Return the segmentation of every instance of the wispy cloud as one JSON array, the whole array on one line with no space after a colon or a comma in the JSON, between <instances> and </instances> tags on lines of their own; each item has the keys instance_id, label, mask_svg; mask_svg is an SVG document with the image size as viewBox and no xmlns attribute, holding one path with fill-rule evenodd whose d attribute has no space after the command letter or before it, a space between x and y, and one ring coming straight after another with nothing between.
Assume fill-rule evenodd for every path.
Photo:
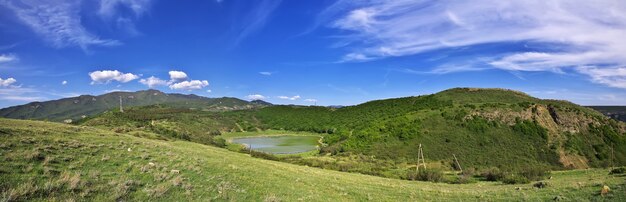
<instances>
[{"instance_id":1,"label":"wispy cloud","mask_svg":"<svg viewBox=\"0 0 626 202\"><path fill-rule=\"evenodd\" d=\"M119 15L119 11L118 7L121 6L125 7L131 10L134 15L138 17L142 15L147 12L151 3L151 0L100 0L100 6L98 12L99 15L104 17L109 18Z\"/></svg>"},{"instance_id":2,"label":"wispy cloud","mask_svg":"<svg viewBox=\"0 0 626 202\"><path fill-rule=\"evenodd\" d=\"M56 48L60 48L76 46L81 48L86 51L92 46L115 46L123 44L119 41L114 39L105 39L89 31L82 23L81 19L82 5L82 1L64 0L52 0L50 1L38 0L27 1L23 0L7 0L5 1L0 1L0 5L10 9L20 21L29 27L46 41ZM133 19L137 18L147 11L150 4L150 0L101 0L97 13L99 15L109 23L115 23L119 29L125 29L129 32L137 32L134 27ZM134 16L122 16L118 10L122 8L127 8L133 12Z\"/></svg>"},{"instance_id":3,"label":"wispy cloud","mask_svg":"<svg viewBox=\"0 0 626 202\"><path fill-rule=\"evenodd\" d=\"M97 13L103 20L115 26L119 30L124 32L132 36L136 36L142 34L136 29L135 21L149 11L152 1L150 0L100 0L100 6ZM132 12L120 12L120 7L125 8Z\"/></svg>"},{"instance_id":4,"label":"wispy cloud","mask_svg":"<svg viewBox=\"0 0 626 202\"><path fill-rule=\"evenodd\" d=\"M0 54L0 63L4 63L11 62L19 60L20 59L16 56L18 55L12 54Z\"/></svg>"},{"instance_id":5,"label":"wispy cloud","mask_svg":"<svg viewBox=\"0 0 626 202\"><path fill-rule=\"evenodd\" d=\"M576 68L580 73L585 74L591 77L591 81L597 83L602 84L613 87L626 89L626 67L608 67L586 66Z\"/></svg>"},{"instance_id":6,"label":"wispy cloud","mask_svg":"<svg viewBox=\"0 0 626 202\"><path fill-rule=\"evenodd\" d=\"M94 45L101 46L112 46L121 44L119 41L110 39L103 39L91 33L81 24L80 9L80 1L68 1L56 0L54 1L2 1L1 4L13 11L20 20L53 46L59 48L70 46L78 46L85 50L90 46Z\"/></svg>"},{"instance_id":7,"label":"wispy cloud","mask_svg":"<svg viewBox=\"0 0 626 202\"><path fill-rule=\"evenodd\" d=\"M272 76L273 74L273 72L272 72L262 71L264 72L259 72L259 74L266 76Z\"/></svg>"},{"instance_id":8,"label":"wispy cloud","mask_svg":"<svg viewBox=\"0 0 626 202\"><path fill-rule=\"evenodd\" d=\"M104 90L104 93L119 92L130 92L130 90L120 89L111 89L109 90Z\"/></svg>"},{"instance_id":9,"label":"wispy cloud","mask_svg":"<svg viewBox=\"0 0 626 202\"><path fill-rule=\"evenodd\" d=\"M297 100L301 98L299 95L294 95L296 96L290 96L292 97L286 96L278 96L279 99L289 100L293 101Z\"/></svg>"},{"instance_id":10,"label":"wispy cloud","mask_svg":"<svg viewBox=\"0 0 626 202\"><path fill-rule=\"evenodd\" d=\"M40 92L34 89L30 88L22 88L22 85L15 85L18 81L10 76L9 78L5 79L0 78L0 100L15 101L27 102L43 100L47 98L39 96L42 94Z\"/></svg>"},{"instance_id":11,"label":"wispy cloud","mask_svg":"<svg viewBox=\"0 0 626 202\"><path fill-rule=\"evenodd\" d=\"M280 4L282 0L260 0L260 2L252 8L255 8L244 17L240 19L243 20L235 27L236 33L236 38L234 44L235 47L246 38L263 27L267 22L270 18L272 13Z\"/></svg>"},{"instance_id":12,"label":"wispy cloud","mask_svg":"<svg viewBox=\"0 0 626 202\"><path fill-rule=\"evenodd\" d=\"M626 33L626 2L618 0L587 1L581 0L564 0L496 1L492 0L474 1L435 1L381 0L355 1L342 0L333 5L333 16L339 17L328 22L330 27L346 31L351 34L341 39L353 50L345 55L341 61L366 61L389 57L410 55L447 48L468 46L491 43L527 41L546 44L556 48L526 52L509 52L497 57L492 57L484 64L488 67L514 71L541 71L562 72L566 67L587 75L594 81L621 88L622 85L614 85L599 81L596 77L601 76L600 71L590 71L584 66L592 66L609 71L626 67L626 40L622 40ZM439 69L443 73L456 71L454 67ZM626 79L623 75L606 82L616 82ZM474 68L459 68L472 70Z\"/></svg>"}]
</instances>

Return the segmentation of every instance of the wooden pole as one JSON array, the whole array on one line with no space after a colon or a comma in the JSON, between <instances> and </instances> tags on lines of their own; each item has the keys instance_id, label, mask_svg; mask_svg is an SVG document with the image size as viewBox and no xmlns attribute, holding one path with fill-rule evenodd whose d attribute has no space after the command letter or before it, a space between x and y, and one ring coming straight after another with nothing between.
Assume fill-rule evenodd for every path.
<instances>
[{"instance_id":1,"label":"wooden pole","mask_svg":"<svg viewBox=\"0 0 626 202\"><path fill-rule=\"evenodd\" d=\"M611 169L615 168L614 167L614 143L612 143L611 146Z\"/></svg>"},{"instance_id":2,"label":"wooden pole","mask_svg":"<svg viewBox=\"0 0 626 202\"><path fill-rule=\"evenodd\" d=\"M461 172L462 174L463 172L462 168L456 156L455 155L454 153L453 156L457 166Z\"/></svg>"},{"instance_id":3,"label":"wooden pole","mask_svg":"<svg viewBox=\"0 0 626 202\"><path fill-rule=\"evenodd\" d=\"M420 150L422 162L423 167L425 168L423 169L426 169L426 165L424 155L423 149L422 148L420 143Z\"/></svg>"},{"instance_id":4,"label":"wooden pole","mask_svg":"<svg viewBox=\"0 0 626 202\"><path fill-rule=\"evenodd\" d=\"M122 100L122 96L119 96L120 104L120 112L124 112L123 109Z\"/></svg>"},{"instance_id":5,"label":"wooden pole","mask_svg":"<svg viewBox=\"0 0 626 202\"><path fill-rule=\"evenodd\" d=\"M422 166L423 166L425 170L426 168L426 166L423 153L422 145L420 144L419 143L418 154L418 159L416 165L416 172L420 173L419 172L419 167ZM421 163L420 161L421 159Z\"/></svg>"}]
</instances>

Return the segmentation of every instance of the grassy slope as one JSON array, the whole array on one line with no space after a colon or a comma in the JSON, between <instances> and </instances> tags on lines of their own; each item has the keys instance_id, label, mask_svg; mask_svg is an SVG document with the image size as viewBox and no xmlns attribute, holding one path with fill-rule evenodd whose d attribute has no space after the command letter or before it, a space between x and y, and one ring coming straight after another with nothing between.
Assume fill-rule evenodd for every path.
<instances>
[{"instance_id":1,"label":"grassy slope","mask_svg":"<svg viewBox=\"0 0 626 202\"><path fill-rule=\"evenodd\" d=\"M607 199L626 201L624 177L608 176L606 170L584 170L553 173L554 178L548 181L551 187L544 189L534 189L529 185L503 185L493 182L482 182L460 185L397 180L357 174L332 171L252 158L247 155L204 145L183 141L165 141L140 138L89 127L79 127L53 123L0 119L0 186L2 199L35 200L53 198L59 200L68 199L113 200L117 199L140 200L205 200L210 199L244 201L282 200L287 201L303 200L310 201L362 201L366 200L385 201L431 200L548 200L560 195L569 200L591 200L602 199L597 194L604 183L612 187L612 194ZM180 174L172 173L172 169L180 170ZM149 166L149 162L153 162L156 166ZM515 190L520 186L524 190Z\"/></svg>"}]
</instances>

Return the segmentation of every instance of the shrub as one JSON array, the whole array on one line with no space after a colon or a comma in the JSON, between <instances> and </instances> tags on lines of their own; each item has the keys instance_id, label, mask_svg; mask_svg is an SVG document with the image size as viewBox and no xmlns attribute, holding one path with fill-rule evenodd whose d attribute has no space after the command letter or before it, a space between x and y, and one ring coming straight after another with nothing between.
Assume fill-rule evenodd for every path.
<instances>
[{"instance_id":1,"label":"shrub","mask_svg":"<svg viewBox=\"0 0 626 202\"><path fill-rule=\"evenodd\" d=\"M412 170L408 170L407 174L407 178L410 180L427 181L435 182L439 182L443 180L443 174L441 170L433 169L422 169L417 172L411 169Z\"/></svg>"},{"instance_id":2,"label":"shrub","mask_svg":"<svg viewBox=\"0 0 626 202\"><path fill-rule=\"evenodd\" d=\"M499 168L493 167L492 168L485 170L482 174L481 172L481 176L485 178L485 180L490 181L497 181L503 178L505 174L505 173L500 170Z\"/></svg>"},{"instance_id":3,"label":"shrub","mask_svg":"<svg viewBox=\"0 0 626 202\"><path fill-rule=\"evenodd\" d=\"M546 176L550 174L550 172L546 169L542 167L530 167L524 169L519 172L519 175L526 178L527 180L534 181L543 180Z\"/></svg>"},{"instance_id":4,"label":"shrub","mask_svg":"<svg viewBox=\"0 0 626 202\"><path fill-rule=\"evenodd\" d=\"M526 177L519 175L515 175L511 174L509 175L505 175L501 180L503 183L508 184L524 184L529 183L529 181Z\"/></svg>"},{"instance_id":5,"label":"shrub","mask_svg":"<svg viewBox=\"0 0 626 202\"><path fill-rule=\"evenodd\" d=\"M533 185L533 186L537 188L545 188L549 185L547 184L549 183L541 181L536 183Z\"/></svg>"},{"instance_id":6,"label":"shrub","mask_svg":"<svg viewBox=\"0 0 626 202\"><path fill-rule=\"evenodd\" d=\"M626 173L626 167L621 167L613 169L612 169L609 174L611 175L618 174L622 174Z\"/></svg>"},{"instance_id":7,"label":"shrub","mask_svg":"<svg viewBox=\"0 0 626 202\"><path fill-rule=\"evenodd\" d=\"M226 142L225 139L218 137L216 138L212 138L212 140L211 144L216 145L214 146L222 147L222 148L226 146Z\"/></svg>"},{"instance_id":8,"label":"shrub","mask_svg":"<svg viewBox=\"0 0 626 202\"><path fill-rule=\"evenodd\" d=\"M457 184L465 184L474 183L475 181L472 177L471 175L460 175L450 183Z\"/></svg>"},{"instance_id":9,"label":"shrub","mask_svg":"<svg viewBox=\"0 0 626 202\"><path fill-rule=\"evenodd\" d=\"M243 151L245 151L250 153L252 157L261 158L269 160L278 161L279 159L279 158L269 153L261 152L252 150L251 152L249 149L247 149Z\"/></svg>"},{"instance_id":10,"label":"shrub","mask_svg":"<svg viewBox=\"0 0 626 202\"><path fill-rule=\"evenodd\" d=\"M463 169L462 175L467 176L475 176L476 174L476 169L474 168L468 168L464 170Z\"/></svg>"}]
</instances>

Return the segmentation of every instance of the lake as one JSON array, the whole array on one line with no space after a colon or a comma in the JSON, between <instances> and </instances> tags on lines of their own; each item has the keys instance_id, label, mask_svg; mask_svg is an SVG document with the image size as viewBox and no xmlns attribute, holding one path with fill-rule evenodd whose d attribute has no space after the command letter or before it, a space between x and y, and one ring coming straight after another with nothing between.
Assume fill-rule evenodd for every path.
<instances>
[{"instance_id":1,"label":"lake","mask_svg":"<svg viewBox=\"0 0 626 202\"><path fill-rule=\"evenodd\" d=\"M317 149L318 140L321 138L317 136L268 136L266 137L252 137L236 138L232 139L232 142L245 145L246 147L250 147L254 150L268 153L277 154L292 154L305 152Z\"/></svg>"}]
</instances>

